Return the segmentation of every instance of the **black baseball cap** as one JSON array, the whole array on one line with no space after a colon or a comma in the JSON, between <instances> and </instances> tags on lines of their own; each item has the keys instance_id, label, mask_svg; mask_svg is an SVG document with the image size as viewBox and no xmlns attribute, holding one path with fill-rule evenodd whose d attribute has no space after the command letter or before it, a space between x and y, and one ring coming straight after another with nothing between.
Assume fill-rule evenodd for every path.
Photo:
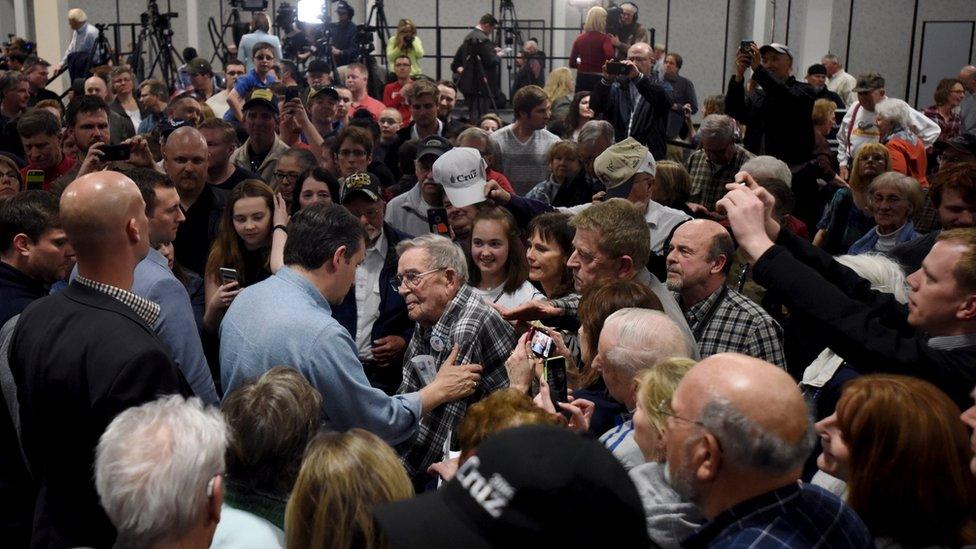
<instances>
[{"instance_id":1,"label":"black baseball cap","mask_svg":"<svg viewBox=\"0 0 976 549\"><path fill-rule=\"evenodd\" d=\"M242 110L245 111L255 107L262 106L272 111L276 116L279 112L277 99L272 91L266 88L257 88L251 92L247 100L243 105Z\"/></svg>"},{"instance_id":2,"label":"black baseball cap","mask_svg":"<svg viewBox=\"0 0 976 549\"><path fill-rule=\"evenodd\" d=\"M426 138L420 141L416 158L420 159L429 154L434 154L437 158L447 151L453 148L452 143L447 139L440 136L434 135Z\"/></svg>"},{"instance_id":3,"label":"black baseball cap","mask_svg":"<svg viewBox=\"0 0 976 549\"><path fill-rule=\"evenodd\" d=\"M306 73L327 73L331 71L329 63L321 59L316 59L312 60L308 63Z\"/></svg>"},{"instance_id":4,"label":"black baseball cap","mask_svg":"<svg viewBox=\"0 0 976 549\"><path fill-rule=\"evenodd\" d=\"M338 101L340 97L338 93L333 86L323 86L319 87L310 89L308 94L307 101L311 102L313 98L322 95L330 98L336 101Z\"/></svg>"},{"instance_id":5,"label":"black baseball cap","mask_svg":"<svg viewBox=\"0 0 976 549\"><path fill-rule=\"evenodd\" d=\"M366 197L371 201L379 200L381 196L381 192L379 180L374 174L366 172L360 172L349 175L342 180L342 187L340 195L340 204L345 204L348 198L357 194L360 194Z\"/></svg>"},{"instance_id":6,"label":"black baseball cap","mask_svg":"<svg viewBox=\"0 0 976 549\"><path fill-rule=\"evenodd\" d=\"M812 64L807 70L807 76L814 75L822 75L827 76L827 71L825 66L821 64Z\"/></svg>"},{"instance_id":7,"label":"black baseball cap","mask_svg":"<svg viewBox=\"0 0 976 549\"><path fill-rule=\"evenodd\" d=\"M562 427L534 425L505 430L489 438L477 448L476 454L461 465L456 476L439 490L411 499L378 506L374 510L374 518L394 547L418 548L559 547L649 547L644 509L636 488L618 460L598 441L575 434Z\"/></svg>"}]
</instances>

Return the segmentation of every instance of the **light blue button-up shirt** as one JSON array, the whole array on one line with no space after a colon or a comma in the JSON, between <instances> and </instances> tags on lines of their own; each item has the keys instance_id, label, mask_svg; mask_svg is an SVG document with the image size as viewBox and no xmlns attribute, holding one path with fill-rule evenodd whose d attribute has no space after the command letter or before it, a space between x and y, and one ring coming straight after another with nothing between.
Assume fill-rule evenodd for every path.
<instances>
[{"instance_id":1,"label":"light blue button-up shirt","mask_svg":"<svg viewBox=\"0 0 976 549\"><path fill-rule=\"evenodd\" d=\"M322 394L324 418L333 429L342 430L358 427L372 432L392 444L402 442L414 434L421 416L421 401L418 392L391 397L370 385L357 356L356 346L349 334L331 315L331 306L309 280L285 266L268 279L245 289L234 299L220 326L220 341L221 379L226 395L247 381L279 365L293 366Z\"/></svg>"}]
</instances>

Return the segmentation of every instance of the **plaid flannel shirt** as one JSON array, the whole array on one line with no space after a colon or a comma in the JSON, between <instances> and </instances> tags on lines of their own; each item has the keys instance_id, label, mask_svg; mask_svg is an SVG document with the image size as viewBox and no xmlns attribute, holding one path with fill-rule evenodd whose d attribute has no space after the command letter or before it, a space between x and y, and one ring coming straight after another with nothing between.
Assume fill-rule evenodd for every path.
<instances>
[{"instance_id":1,"label":"plaid flannel shirt","mask_svg":"<svg viewBox=\"0 0 976 549\"><path fill-rule=\"evenodd\" d=\"M86 278L79 275L74 279L79 283L100 292L107 294L132 309L141 318L146 322L149 327L154 329L161 312L161 307L156 303L123 289Z\"/></svg>"},{"instance_id":2,"label":"plaid flannel shirt","mask_svg":"<svg viewBox=\"0 0 976 549\"><path fill-rule=\"evenodd\" d=\"M872 537L859 517L842 501L836 496L819 487L797 481L781 488L742 502L721 513L681 543L682 547L691 548L747 547L760 549L810 547L875 548Z\"/></svg>"},{"instance_id":3,"label":"plaid flannel shirt","mask_svg":"<svg viewBox=\"0 0 976 549\"><path fill-rule=\"evenodd\" d=\"M924 115L931 119L939 125L941 131L937 141L947 141L961 134L962 128L962 119L960 114L954 111L950 113L950 116L947 120L938 110L934 104L922 111Z\"/></svg>"},{"instance_id":4,"label":"plaid flannel shirt","mask_svg":"<svg viewBox=\"0 0 976 549\"><path fill-rule=\"evenodd\" d=\"M691 177L691 202L701 204L710 211L714 211L716 202L726 194L725 185L732 182L744 163L755 156L739 145L735 145L735 153L731 162L725 166L717 167L709 160L704 150L699 150L692 154L688 161L688 170Z\"/></svg>"},{"instance_id":5,"label":"plaid flannel shirt","mask_svg":"<svg viewBox=\"0 0 976 549\"><path fill-rule=\"evenodd\" d=\"M505 362L518 342L513 327L473 292L469 286L463 285L456 296L448 305L438 322L432 327L417 325L404 358L403 380L398 392L402 394L418 391L425 386L411 362L414 357L425 355L433 356L438 370L447 358L455 344L460 346L456 364L480 364L483 368L481 380L474 393L466 399L439 406L421 419L416 436L402 452L402 458L409 475L415 477L425 474L430 465L443 459L445 443L466 413L467 407L494 391L507 387L509 382Z\"/></svg>"},{"instance_id":6,"label":"plaid flannel shirt","mask_svg":"<svg viewBox=\"0 0 976 549\"><path fill-rule=\"evenodd\" d=\"M786 363L783 347L783 332L781 326L760 307L752 301L730 288L709 319L708 313L723 293L721 287L709 297L684 310L685 317L698 342L701 357L705 358L714 354L726 352L736 352L759 358L785 369ZM681 304L680 295L675 297Z\"/></svg>"}]
</instances>

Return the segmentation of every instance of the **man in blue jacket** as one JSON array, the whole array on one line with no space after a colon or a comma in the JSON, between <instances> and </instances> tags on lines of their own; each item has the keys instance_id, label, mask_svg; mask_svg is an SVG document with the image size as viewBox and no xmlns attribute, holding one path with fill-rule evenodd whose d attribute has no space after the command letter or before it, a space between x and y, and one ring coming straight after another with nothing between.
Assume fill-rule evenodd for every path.
<instances>
[{"instance_id":1,"label":"man in blue jacket","mask_svg":"<svg viewBox=\"0 0 976 549\"><path fill-rule=\"evenodd\" d=\"M360 221L367 236L364 260L356 269L356 281L341 303L332 310L333 317L348 331L356 343L359 358L372 385L391 395L395 393L402 380L402 358L412 332L413 323L409 320L404 299L393 287L390 282L397 272L398 256L395 249L399 242L411 238L384 222L385 204L381 197L380 185L375 175L363 172L346 177L340 198L341 204Z\"/></svg>"}]
</instances>

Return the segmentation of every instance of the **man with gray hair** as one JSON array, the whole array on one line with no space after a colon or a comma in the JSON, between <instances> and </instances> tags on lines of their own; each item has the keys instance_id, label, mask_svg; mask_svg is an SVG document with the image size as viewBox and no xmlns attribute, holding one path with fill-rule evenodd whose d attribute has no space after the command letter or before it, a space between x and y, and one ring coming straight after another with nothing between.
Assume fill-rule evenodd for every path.
<instances>
[{"instance_id":1,"label":"man with gray hair","mask_svg":"<svg viewBox=\"0 0 976 549\"><path fill-rule=\"evenodd\" d=\"M857 82L855 77L846 72L838 57L831 53L829 53L822 58L821 63L827 71L828 78L826 85L828 89L840 96L843 101L848 108L857 100L857 95L853 92Z\"/></svg>"},{"instance_id":2,"label":"man with gray hair","mask_svg":"<svg viewBox=\"0 0 976 549\"><path fill-rule=\"evenodd\" d=\"M799 482L803 465L813 448L814 432L805 402L792 377L784 371L759 359L730 353L714 355L694 366L678 385L670 403L662 403L661 409L668 417L663 435L671 484L684 500L694 502L709 522L682 543L688 547L760 546L765 547L873 547L871 535L856 514L834 495L818 487Z\"/></svg>"},{"instance_id":3,"label":"man with gray hair","mask_svg":"<svg viewBox=\"0 0 976 549\"><path fill-rule=\"evenodd\" d=\"M783 332L779 324L754 302L726 285L726 279L734 258L736 249L728 230L718 223L710 220L693 220L679 226L673 233L667 258L667 286L674 293L694 334L702 357L724 352L739 352L766 360L785 369L786 363L783 347Z\"/></svg>"},{"instance_id":4,"label":"man with gray hair","mask_svg":"<svg viewBox=\"0 0 976 549\"><path fill-rule=\"evenodd\" d=\"M644 462L644 455L634 439L633 415L637 405L637 388L636 378L644 371L652 368L662 360L674 357L691 358L693 342L689 341L679 327L663 312L648 309L624 308L613 313L606 320L599 336L597 355L593 361L594 368L601 373L610 395L628 410L625 422L601 435L600 440L628 470Z\"/></svg>"},{"instance_id":5,"label":"man with gray hair","mask_svg":"<svg viewBox=\"0 0 976 549\"><path fill-rule=\"evenodd\" d=\"M772 156L764 155L760 155L750 159L742 165L741 170L748 172L761 186L765 181L774 180L784 183L788 188L792 188L792 173L786 163L779 159Z\"/></svg>"},{"instance_id":6,"label":"man with gray hair","mask_svg":"<svg viewBox=\"0 0 976 549\"><path fill-rule=\"evenodd\" d=\"M509 386L505 362L518 341L513 328L496 310L485 303L467 284L467 263L462 250L448 239L439 235L429 234L401 242L397 247L399 265L393 283L405 300L409 318L415 322L414 332L404 358L403 379L399 394L422 390L442 371L456 368L455 364L480 364L483 368L480 384L471 383L474 397L437 407L421 420L417 435L403 453L404 463L419 492L432 478L427 472L428 466L445 459L453 435L468 406L495 391Z\"/></svg>"},{"instance_id":7,"label":"man with gray hair","mask_svg":"<svg viewBox=\"0 0 976 549\"><path fill-rule=\"evenodd\" d=\"M959 73L958 78L964 87L965 93L964 99L960 105L960 113L962 124L961 133L976 133L976 66L969 65L962 68Z\"/></svg>"},{"instance_id":8,"label":"man with gray hair","mask_svg":"<svg viewBox=\"0 0 976 549\"><path fill-rule=\"evenodd\" d=\"M195 548L209 548L219 520L224 491L223 485L224 457L228 440L226 424L218 409L204 406L199 399L172 395L122 412L111 422L98 443L95 462L95 483L101 504L117 531L116 548L173 546Z\"/></svg>"},{"instance_id":9,"label":"man with gray hair","mask_svg":"<svg viewBox=\"0 0 976 549\"><path fill-rule=\"evenodd\" d=\"M736 122L728 115L714 114L705 117L702 121L698 134L701 138L701 148L693 153L688 159L687 166L691 179L691 203L700 205L706 211L710 212L715 210L715 202L726 194L725 185L732 182L744 163L754 156L737 143L738 129Z\"/></svg>"}]
</instances>

